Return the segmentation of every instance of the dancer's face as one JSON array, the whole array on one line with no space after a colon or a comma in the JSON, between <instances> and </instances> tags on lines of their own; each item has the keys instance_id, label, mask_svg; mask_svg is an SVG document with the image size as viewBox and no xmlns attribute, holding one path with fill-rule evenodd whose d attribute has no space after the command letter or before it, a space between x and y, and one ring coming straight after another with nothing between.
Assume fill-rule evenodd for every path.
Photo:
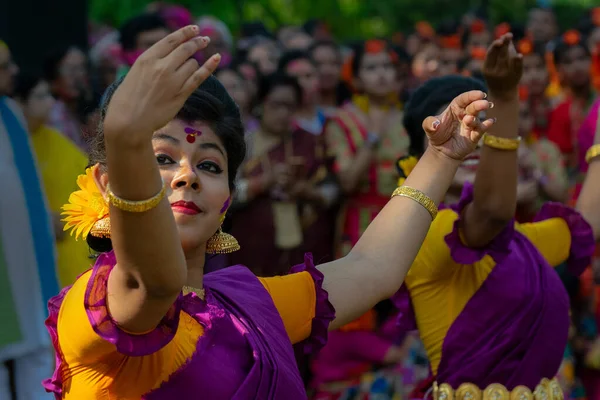
<instances>
[{"instance_id":1,"label":"dancer's face","mask_svg":"<svg viewBox=\"0 0 600 400\"><path fill-rule=\"evenodd\" d=\"M286 71L289 75L298 79L298 82L302 88L304 96L304 102L306 103L313 102L318 90L318 78L316 66L308 59L299 59L293 61L287 66Z\"/></svg>"},{"instance_id":2,"label":"dancer's face","mask_svg":"<svg viewBox=\"0 0 600 400\"><path fill-rule=\"evenodd\" d=\"M319 78L319 88L322 90L330 90L335 89L339 82L341 70L341 57L337 50L332 46L326 45L328 46L323 45L314 49L312 55L317 67Z\"/></svg>"},{"instance_id":3,"label":"dancer's face","mask_svg":"<svg viewBox=\"0 0 600 400\"><path fill-rule=\"evenodd\" d=\"M241 110L245 111L249 111L250 103L250 94L248 86L241 76L235 72L230 70L224 70L217 73L216 77L223 85Z\"/></svg>"},{"instance_id":4,"label":"dancer's face","mask_svg":"<svg viewBox=\"0 0 600 400\"><path fill-rule=\"evenodd\" d=\"M558 68L561 77L567 85L573 88L580 88L589 85L590 77L591 59L582 46L573 46L565 52L562 58L561 63Z\"/></svg>"},{"instance_id":5,"label":"dancer's face","mask_svg":"<svg viewBox=\"0 0 600 400\"><path fill-rule=\"evenodd\" d=\"M546 89L549 81L549 76L544 59L538 54L533 53L528 55L523 58L523 73L521 83L526 86L531 94L538 96L542 95Z\"/></svg>"},{"instance_id":6,"label":"dancer's face","mask_svg":"<svg viewBox=\"0 0 600 400\"><path fill-rule=\"evenodd\" d=\"M263 104L263 109L261 123L263 128L269 133L277 135L283 135L289 133L291 129L293 116L299 106L295 91L292 86L275 86L266 98Z\"/></svg>"},{"instance_id":7,"label":"dancer's face","mask_svg":"<svg viewBox=\"0 0 600 400\"><path fill-rule=\"evenodd\" d=\"M47 122L50 113L55 101L50 92L50 88L47 82L41 80L31 91L29 96L25 101L21 101L21 103L23 110L28 122L36 124L43 124Z\"/></svg>"},{"instance_id":8,"label":"dancer's face","mask_svg":"<svg viewBox=\"0 0 600 400\"><path fill-rule=\"evenodd\" d=\"M361 88L366 94L380 97L388 95L396 90L396 69L390 54L386 51L382 51L375 53L365 53L362 58L358 73L357 87Z\"/></svg>"},{"instance_id":9,"label":"dancer's face","mask_svg":"<svg viewBox=\"0 0 600 400\"><path fill-rule=\"evenodd\" d=\"M218 229L221 217L226 210L230 197L227 156L224 146L211 127L201 122L188 124L178 120L174 120L154 133L152 144L161 176L167 188L167 197L173 212L184 251L193 251L204 244ZM106 174L96 178L100 188L105 188L108 178ZM192 140L186 132L190 127L196 133Z\"/></svg>"}]
</instances>

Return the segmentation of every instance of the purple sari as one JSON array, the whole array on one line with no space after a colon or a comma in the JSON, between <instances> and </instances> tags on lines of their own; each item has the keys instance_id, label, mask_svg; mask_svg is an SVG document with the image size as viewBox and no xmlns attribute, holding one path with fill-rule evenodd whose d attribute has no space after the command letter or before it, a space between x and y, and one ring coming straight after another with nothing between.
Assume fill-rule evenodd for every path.
<instances>
[{"instance_id":1,"label":"purple sari","mask_svg":"<svg viewBox=\"0 0 600 400\"><path fill-rule=\"evenodd\" d=\"M261 283L245 266L234 266L213 272L205 275L206 301L202 301L193 293L180 296L156 329L145 335L131 335L118 328L108 313L106 305L106 281L117 260L112 252L100 256L93 269L87 288L84 306L93 329L101 338L115 345L118 353L130 357L142 357L158 351L173 339L179 325L180 312L187 313L204 328L204 332L198 341L196 349L186 364L172 374L156 390L140 395L144 400L203 398L218 399L307 399L305 389L297 368L292 347L281 318L270 295ZM311 257L305 257L305 263L294 267L294 272L308 271L315 281L316 297L316 312L311 337L302 342L311 347L325 344L328 324L334 317L334 312L325 291L320 288L324 276L313 266ZM50 316L46 322L57 352L56 369L53 377L44 382L47 391L55 393L56 399L60 399L63 389L62 364L57 329L58 313L68 288L49 302Z\"/></svg>"},{"instance_id":2,"label":"purple sari","mask_svg":"<svg viewBox=\"0 0 600 400\"><path fill-rule=\"evenodd\" d=\"M459 236L459 217L452 231L445 239L454 261L464 268L474 268L473 264L487 255L491 256L496 264L477 292L471 297L446 334L442 347L442 355L435 379L441 383L447 383L456 389L463 383L474 383L482 389L493 383L503 384L510 390L521 384L533 390L543 378L552 379L558 371L567 342L569 325L569 298L558 275L527 237L517 231L511 222L486 248L474 249L465 246ZM572 239L568 267L571 272L578 275L587 267L594 250L594 241L591 227L576 211L558 203L546 203L536 218L536 222L551 218L563 218L569 227ZM409 291L404 286L394 297L394 301L401 312L399 323L408 329L416 327ZM473 199L473 189L471 185L466 185L459 203L451 208L459 215Z\"/></svg>"}]
</instances>

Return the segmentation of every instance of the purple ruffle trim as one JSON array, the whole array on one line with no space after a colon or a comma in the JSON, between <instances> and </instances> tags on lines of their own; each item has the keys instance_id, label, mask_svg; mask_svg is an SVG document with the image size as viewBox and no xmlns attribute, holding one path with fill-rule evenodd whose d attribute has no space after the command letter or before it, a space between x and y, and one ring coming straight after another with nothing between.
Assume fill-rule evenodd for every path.
<instances>
[{"instance_id":1,"label":"purple ruffle trim","mask_svg":"<svg viewBox=\"0 0 600 400\"><path fill-rule=\"evenodd\" d=\"M449 248L451 257L456 263L469 265L480 261L484 256L489 255L493 258L496 263L500 263L510 252L509 247L514 235L514 221L512 221L486 246L482 248L472 248L465 245L460 236L460 221L462 213L467 205L473 201L473 185L469 183L465 183L459 202L450 206L444 206L441 208L449 208L456 212L459 216L454 223L452 232L445 237L445 241Z\"/></svg>"},{"instance_id":2,"label":"purple ruffle trim","mask_svg":"<svg viewBox=\"0 0 600 400\"><path fill-rule=\"evenodd\" d=\"M552 218L561 218L566 222L571 234L571 244L569 257L567 261L567 267L570 272L578 277L590 264L595 250L595 244L592 227L582 216L579 212L571 208L560 203L553 202L549 202L544 204L535 218L533 222L537 222Z\"/></svg>"},{"instance_id":3,"label":"purple ruffle trim","mask_svg":"<svg viewBox=\"0 0 600 400\"><path fill-rule=\"evenodd\" d=\"M397 315L396 324L401 333L404 333L418 329L409 291L404 283L399 290L390 298L391 301L398 310L399 314Z\"/></svg>"},{"instance_id":4,"label":"purple ruffle trim","mask_svg":"<svg viewBox=\"0 0 600 400\"><path fill-rule=\"evenodd\" d=\"M45 322L46 327L50 335L55 352L55 370L52 377L43 381L42 383L47 393L54 393L56 400L60 400L62 397L62 385L63 383L61 374L62 360L58 337L57 326L59 312L64 298L71 287L70 285L61 290L59 294L51 298L48 302L48 309L49 315Z\"/></svg>"},{"instance_id":5,"label":"purple ruffle trim","mask_svg":"<svg viewBox=\"0 0 600 400\"><path fill-rule=\"evenodd\" d=\"M302 350L304 354L312 354L324 347L327 342L329 324L335 319L335 310L328 298L328 292L322 288L324 276L314 265L312 254L308 253L304 255L304 264L299 264L291 268L291 273L296 273L305 271L310 274L314 282L316 295L315 316L312 322L312 328L310 336L303 341L297 344Z\"/></svg>"},{"instance_id":6,"label":"purple ruffle trim","mask_svg":"<svg viewBox=\"0 0 600 400\"><path fill-rule=\"evenodd\" d=\"M170 342L173 338L178 328L182 293L156 328L147 333L138 335L128 333L119 328L117 324L110 315L107 305L107 284L110 273L116 263L116 259L113 252L101 254L94 267L86 289L84 304L89 321L94 331L103 339L115 345L119 353L128 356L141 356L155 353Z\"/></svg>"}]
</instances>

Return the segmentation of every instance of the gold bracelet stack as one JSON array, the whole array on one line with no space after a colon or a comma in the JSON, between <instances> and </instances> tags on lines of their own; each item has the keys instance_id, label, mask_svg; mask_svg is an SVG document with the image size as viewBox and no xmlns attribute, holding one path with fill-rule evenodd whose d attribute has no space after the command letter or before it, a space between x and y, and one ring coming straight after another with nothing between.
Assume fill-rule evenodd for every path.
<instances>
[{"instance_id":1,"label":"gold bracelet stack","mask_svg":"<svg viewBox=\"0 0 600 400\"><path fill-rule=\"evenodd\" d=\"M438 212L438 208L432 199L428 196L422 192L418 190L408 186L401 186L395 189L391 197L400 196L409 198L415 201L425 208L430 214L433 221L436 217Z\"/></svg>"},{"instance_id":2,"label":"gold bracelet stack","mask_svg":"<svg viewBox=\"0 0 600 400\"><path fill-rule=\"evenodd\" d=\"M503 138L492 135L485 133L483 136L483 144L493 149L509 151L513 151L518 149L521 141L521 137L511 139L509 138Z\"/></svg>"},{"instance_id":3,"label":"gold bracelet stack","mask_svg":"<svg viewBox=\"0 0 600 400\"><path fill-rule=\"evenodd\" d=\"M148 199L139 201L132 201L126 200L116 196L112 191L108 185L107 188L106 193L110 204L119 209L124 211L138 213L145 212L152 209L156 207L164 197L166 193L166 185L163 185L160 191L154 196Z\"/></svg>"},{"instance_id":4,"label":"gold bracelet stack","mask_svg":"<svg viewBox=\"0 0 600 400\"><path fill-rule=\"evenodd\" d=\"M588 164L593 160L600 156L600 144L595 144L590 147L586 153L585 158L586 163L588 163Z\"/></svg>"}]
</instances>

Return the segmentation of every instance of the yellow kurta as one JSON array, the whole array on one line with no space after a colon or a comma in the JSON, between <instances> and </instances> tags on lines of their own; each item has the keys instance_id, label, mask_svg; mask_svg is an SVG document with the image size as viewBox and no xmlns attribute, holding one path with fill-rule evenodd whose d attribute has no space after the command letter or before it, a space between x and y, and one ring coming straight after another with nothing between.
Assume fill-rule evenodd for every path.
<instances>
[{"instance_id":1,"label":"yellow kurta","mask_svg":"<svg viewBox=\"0 0 600 400\"><path fill-rule=\"evenodd\" d=\"M52 213L60 214L62 206L68 202L69 195L78 189L76 182L78 175L84 172L88 162L87 157L78 147L56 130L47 126L43 126L32 133L32 141L49 206ZM67 235L57 243L57 272L60 285L64 287L73 283L77 276L93 265L93 260L89 258L90 252L85 240L76 241L73 237Z\"/></svg>"}]
</instances>

